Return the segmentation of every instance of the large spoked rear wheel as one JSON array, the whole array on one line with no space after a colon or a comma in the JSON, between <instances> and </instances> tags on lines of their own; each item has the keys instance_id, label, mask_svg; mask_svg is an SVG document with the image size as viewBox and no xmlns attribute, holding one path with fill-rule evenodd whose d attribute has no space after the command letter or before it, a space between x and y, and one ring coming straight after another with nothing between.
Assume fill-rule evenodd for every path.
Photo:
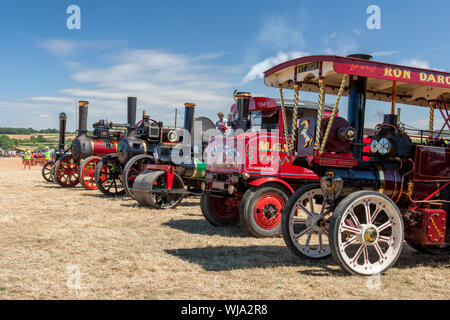
<instances>
[{"instance_id":1,"label":"large spoked rear wheel","mask_svg":"<svg viewBox=\"0 0 450 320\"><path fill-rule=\"evenodd\" d=\"M239 209L240 203L237 199L221 196L217 196L211 195L207 193L202 193L201 198L200 204L202 213L208 222L215 226L229 226L238 223L239 219Z\"/></svg>"},{"instance_id":2,"label":"large spoked rear wheel","mask_svg":"<svg viewBox=\"0 0 450 320\"><path fill-rule=\"evenodd\" d=\"M383 194L373 191L359 191L348 196L342 200L336 208L330 224L330 244L333 257L344 270L355 275L368 275L382 274L396 262L402 250L404 237L404 228L401 213L393 201Z\"/></svg>"},{"instance_id":3,"label":"large spoked rear wheel","mask_svg":"<svg viewBox=\"0 0 450 320\"><path fill-rule=\"evenodd\" d=\"M301 257L318 258L324 258L330 256L330 246L328 236L329 223L332 215L332 210L330 206L325 203L323 194L318 184L309 184L300 188L290 197L283 210L281 227L283 238L287 246L297 255Z\"/></svg>"},{"instance_id":4,"label":"large spoked rear wheel","mask_svg":"<svg viewBox=\"0 0 450 320\"><path fill-rule=\"evenodd\" d=\"M95 173L95 182L99 191L103 194L109 197L113 197L122 196L126 193L123 182L122 177L122 167L118 159L117 154L112 154L103 158L98 162L97 167Z\"/></svg>"},{"instance_id":5,"label":"large spoked rear wheel","mask_svg":"<svg viewBox=\"0 0 450 320\"><path fill-rule=\"evenodd\" d=\"M252 187L246 191L240 205L240 210L239 214L241 224L246 231L251 235L258 238L267 237L275 237L281 235L281 214L286 202L288 201L288 196L286 191L282 187L271 185L268 185L260 187Z\"/></svg>"},{"instance_id":6,"label":"large spoked rear wheel","mask_svg":"<svg viewBox=\"0 0 450 320\"><path fill-rule=\"evenodd\" d=\"M76 186L79 182L78 175L79 163L75 162L71 155L67 155L62 157L56 162L55 167L55 178L58 183L62 187L72 187Z\"/></svg>"},{"instance_id":7,"label":"large spoked rear wheel","mask_svg":"<svg viewBox=\"0 0 450 320\"><path fill-rule=\"evenodd\" d=\"M139 204L145 206L157 209L168 209L176 207L182 200L184 195L183 193L170 192L170 190L177 191L184 190L184 184L182 178L174 172L172 184L172 189L167 190L166 171L155 171L147 170L139 174L136 178L133 185L134 192L133 193L136 200Z\"/></svg>"},{"instance_id":8,"label":"large spoked rear wheel","mask_svg":"<svg viewBox=\"0 0 450 320\"><path fill-rule=\"evenodd\" d=\"M54 182L54 178L52 174L52 168L54 164L55 164L53 160L50 160L46 162L42 168L42 175L45 180L49 182Z\"/></svg>"},{"instance_id":9,"label":"large spoked rear wheel","mask_svg":"<svg viewBox=\"0 0 450 320\"><path fill-rule=\"evenodd\" d=\"M86 189L91 190L96 190L97 186L95 182L95 172L97 164L101 159L100 157L96 156L92 156L87 158L81 162L79 172L78 171L79 180L80 184Z\"/></svg>"},{"instance_id":10,"label":"large spoked rear wheel","mask_svg":"<svg viewBox=\"0 0 450 320\"><path fill-rule=\"evenodd\" d=\"M153 163L153 158L149 155L143 154L134 157L128 161L123 170L123 174L122 179L125 190L127 195L134 198L133 192L131 190L133 187L134 181L136 178L144 169L145 164L149 164Z\"/></svg>"}]
</instances>

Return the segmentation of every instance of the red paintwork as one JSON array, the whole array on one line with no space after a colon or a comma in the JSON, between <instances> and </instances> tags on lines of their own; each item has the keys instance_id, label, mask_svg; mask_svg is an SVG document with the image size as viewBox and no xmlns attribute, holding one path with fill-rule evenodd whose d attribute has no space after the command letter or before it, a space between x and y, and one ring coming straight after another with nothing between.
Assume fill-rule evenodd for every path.
<instances>
[{"instance_id":1,"label":"red paintwork","mask_svg":"<svg viewBox=\"0 0 450 320\"><path fill-rule=\"evenodd\" d=\"M98 156L102 157L116 152L117 150L118 141L112 140L114 141L108 140L96 140L92 139L92 147L93 145L92 155Z\"/></svg>"},{"instance_id":2,"label":"red paintwork","mask_svg":"<svg viewBox=\"0 0 450 320\"><path fill-rule=\"evenodd\" d=\"M450 180L450 151L444 147L439 147L419 145L415 147L415 158L416 168L414 177L415 179L434 180Z\"/></svg>"},{"instance_id":3,"label":"red paintwork","mask_svg":"<svg viewBox=\"0 0 450 320\"><path fill-rule=\"evenodd\" d=\"M249 182L248 184L252 186L258 186L262 185L266 183L273 182L279 183L283 185L287 188L288 188L291 193L294 193L294 190L285 180L274 177L263 177Z\"/></svg>"},{"instance_id":4,"label":"red paintwork","mask_svg":"<svg viewBox=\"0 0 450 320\"><path fill-rule=\"evenodd\" d=\"M147 164L144 166L144 170L164 171L165 171L166 175L166 179L167 189L172 189L173 184L174 168L172 165L161 165L151 164Z\"/></svg>"},{"instance_id":5,"label":"red paintwork","mask_svg":"<svg viewBox=\"0 0 450 320\"><path fill-rule=\"evenodd\" d=\"M257 176L268 176L281 178L310 179L317 179L317 177L312 171L292 164L292 159L287 151L287 145L285 139L273 133L266 132L262 133L258 132L247 132L235 137L227 137L219 136L211 140L206 150L207 158L207 172L213 172L247 174ZM226 164L228 159L234 159L234 163ZM274 143L272 141L281 141Z\"/></svg>"},{"instance_id":6,"label":"red paintwork","mask_svg":"<svg viewBox=\"0 0 450 320\"><path fill-rule=\"evenodd\" d=\"M285 203L284 199L279 196L281 195L274 193L264 193L261 197L257 199L255 204L253 213L254 221L262 228L268 230L272 229L278 226L281 222L281 214L284 207ZM267 216L265 211L268 207L272 209L277 211L273 216Z\"/></svg>"},{"instance_id":7,"label":"red paintwork","mask_svg":"<svg viewBox=\"0 0 450 320\"><path fill-rule=\"evenodd\" d=\"M89 189L94 190L98 190L97 186L95 182L95 172L96 166L100 159L96 158L95 159L91 159L90 161L84 163L84 164L81 171L82 175L82 179L81 180L84 185Z\"/></svg>"},{"instance_id":8,"label":"red paintwork","mask_svg":"<svg viewBox=\"0 0 450 320\"><path fill-rule=\"evenodd\" d=\"M410 231L406 233L405 238L409 241L417 244L424 245L435 245L444 244L445 242L446 227L447 215L446 211L439 209L435 209L421 208L415 211L417 217L419 217L419 221Z\"/></svg>"},{"instance_id":9,"label":"red paintwork","mask_svg":"<svg viewBox=\"0 0 450 320\"><path fill-rule=\"evenodd\" d=\"M239 201L236 201L236 199L223 197L211 197L211 205L212 209L218 217L225 219L230 219L234 217L239 214Z\"/></svg>"}]
</instances>

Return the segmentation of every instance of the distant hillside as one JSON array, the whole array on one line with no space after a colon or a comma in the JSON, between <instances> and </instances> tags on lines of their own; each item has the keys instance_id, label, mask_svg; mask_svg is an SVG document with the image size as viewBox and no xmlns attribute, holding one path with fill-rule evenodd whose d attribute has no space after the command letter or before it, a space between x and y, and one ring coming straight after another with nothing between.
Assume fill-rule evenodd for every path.
<instances>
[{"instance_id":1,"label":"distant hillside","mask_svg":"<svg viewBox=\"0 0 450 320\"><path fill-rule=\"evenodd\" d=\"M0 127L0 134L24 134L43 133L57 133L60 131L57 129L53 129L49 128L47 129L38 130L31 128L14 128L4 127Z\"/></svg>"}]
</instances>

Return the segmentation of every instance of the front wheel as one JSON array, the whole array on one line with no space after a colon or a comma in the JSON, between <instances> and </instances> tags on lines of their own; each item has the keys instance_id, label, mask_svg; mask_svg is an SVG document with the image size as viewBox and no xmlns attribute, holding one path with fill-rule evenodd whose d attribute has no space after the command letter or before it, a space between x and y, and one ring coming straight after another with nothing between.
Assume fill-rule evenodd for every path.
<instances>
[{"instance_id":1,"label":"front wheel","mask_svg":"<svg viewBox=\"0 0 450 320\"><path fill-rule=\"evenodd\" d=\"M241 224L246 231L251 235L259 238L281 236L281 214L286 202L288 201L288 195L280 186L266 185L268 186L256 187L252 187L246 191L240 205L240 211L239 215Z\"/></svg>"},{"instance_id":2,"label":"front wheel","mask_svg":"<svg viewBox=\"0 0 450 320\"><path fill-rule=\"evenodd\" d=\"M78 175L79 163L74 160L71 155L65 155L58 160L55 165L55 178L58 183L61 187L72 187L76 186L79 182Z\"/></svg>"},{"instance_id":3,"label":"front wheel","mask_svg":"<svg viewBox=\"0 0 450 320\"><path fill-rule=\"evenodd\" d=\"M348 196L341 201L336 208L330 226L330 244L333 257L343 270L353 274L368 276L378 274L382 274L396 262L402 250L404 237L404 228L401 213L393 201L383 194L373 191L359 191Z\"/></svg>"},{"instance_id":4,"label":"front wheel","mask_svg":"<svg viewBox=\"0 0 450 320\"><path fill-rule=\"evenodd\" d=\"M82 161L79 170L78 175L80 184L86 189L91 190L96 190L97 186L95 182L95 173L96 167L101 158L97 156L91 156Z\"/></svg>"},{"instance_id":5,"label":"front wheel","mask_svg":"<svg viewBox=\"0 0 450 320\"><path fill-rule=\"evenodd\" d=\"M233 198L226 197L222 196L214 196L206 193L202 193L201 198L200 204L202 213L206 220L210 223L215 226L228 226L233 225L237 223L239 219L239 201Z\"/></svg>"},{"instance_id":6,"label":"front wheel","mask_svg":"<svg viewBox=\"0 0 450 320\"><path fill-rule=\"evenodd\" d=\"M52 174L52 168L54 164L54 160L50 160L46 162L42 168L42 175L45 180L49 182L53 182L54 180L54 178Z\"/></svg>"},{"instance_id":7,"label":"front wheel","mask_svg":"<svg viewBox=\"0 0 450 320\"><path fill-rule=\"evenodd\" d=\"M312 258L324 258L330 256L330 248L328 234L328 229L332 213L332 209L330 205L325 202L321 188L318 184L313 183L301 187L290 197L283 210L281 228L284 241L290 250L298 256Z\"/></svg>"},{"instance_id":8,"label":"front wheel","mask_svg":"<svg viewBox=\"0 0 450 320\"><path fill-rule=\"evenodd\" d=\"M97 164L95 175L95 182L99 191L106 196L111 197L116 197L125 195L126 191L125 191L123 182L122 177L122 167L118 159L117 154L110 154L101 159Z\"/></svg>"}]
</instances>

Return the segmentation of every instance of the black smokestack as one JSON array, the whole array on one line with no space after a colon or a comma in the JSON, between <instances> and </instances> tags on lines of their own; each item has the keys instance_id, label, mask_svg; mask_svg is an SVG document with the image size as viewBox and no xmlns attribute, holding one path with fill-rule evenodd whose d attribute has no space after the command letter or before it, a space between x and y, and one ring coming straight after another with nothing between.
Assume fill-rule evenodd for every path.
<instances>
[{"instance_id":1,"label":"black smokestack","mask_svg":"<svg viewBox=\"0 0 450 320\"><path fill-rule=\"evenodd\" d=\"M87 126L88 108L89 102L87 101L79 101L79 123L78 136L80 136L84 134L87 134Z\"/></svg>"},{"instance_id":2,"label":"black smokestack","mask_svg":"<svg viewBox=\"0 0 450 320\"><path fill-rule=\"evenodd\" d=\"M137 102L137 98L135 97L128 97L127 102L127 123L128 127L127 131L127 136L130 136L134 132L136 125L136 118Z\"/></svg>"},{"instance_id":3,"label":"black smokestack","mask_svg":"<svg viewBox=\"0 0 450 320\"><path fill-rule=\"evenodd\" d=\"M192 146L193 138L194 116L195 110L195 106L197 106L193 103L185 103L184 106L185 106L184 121L184 127L185 132L189 132L191 140L191 144Z\"/></svg>"},{"instance_id":4,"label":"black smokestack","mask_svg":"<svg viewBox=\"0 0 450 320\"><path fill-rule=\"evenodd\" d=\"M249 104L251 96L251 94L247 92L240 92L236 93L236 103L238 114L238 119L237 119L235 128L236 130L240 129L244 131L247 131L249 127L248 119L249 111Z\"/></svg>"},{"instance_id":5,"label":"black smokestack","mask_svg":"<svg viewBox=\"0 0 450 320\"><path fill-rule=\"evenodd\" d=\"M347 118L351 126L356 129L356 135L353 141L353 152L356 158L360 160L362 159L363 138L364 130L364 116L366 101L367 78L358 76L360 77L350 77L349 84L348 107L348 113ZM347 57L369 60L373 57L365 54L354 54Z\"/></svg>"},{"instance_id":6,"label":"black smokestack","mask_svg":"<svg viewBox=\"0 0 450 320\"><path fill-rule=\"evenodd\" d=\"M65 139L66 123L67 117L66 113L62 112L64 113L60 113L59 118L59 148L60 150L64 149L65 143Z\"/></svg>"}]
</instances>

